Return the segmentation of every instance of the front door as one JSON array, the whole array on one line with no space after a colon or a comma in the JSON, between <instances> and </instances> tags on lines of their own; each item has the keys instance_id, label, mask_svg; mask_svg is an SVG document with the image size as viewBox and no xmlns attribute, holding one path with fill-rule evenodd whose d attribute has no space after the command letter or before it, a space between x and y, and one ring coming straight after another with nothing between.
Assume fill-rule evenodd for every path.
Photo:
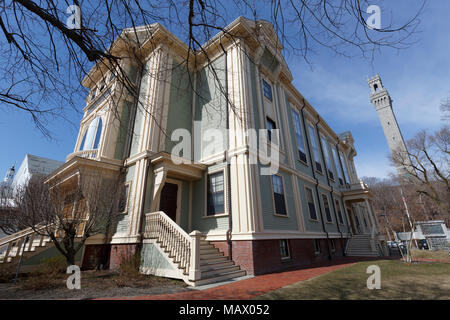
<instances>
[{"instance_id":1,"label":"front door","mask_svg":"<svg viewBox=\"0 0 450 320\"><path fill-rule=\"evenodd\" d=\"M164 212L167 215L174 221L176 222L177 210L178 185L176 184L166 182L163 187L161 193L159 210Z\"/></svg>"},{"instance_id":2,"label":"front door","mask_svg":"<svg viewBox=\"0 0 450 320\"><path fill-rule=\"evenodd\" d=\"M353 234L357 234L358 233L355 224L353 212L348 206L347 209L347 210L350 222L351 227Z\"/></svg>"}]
</instances>

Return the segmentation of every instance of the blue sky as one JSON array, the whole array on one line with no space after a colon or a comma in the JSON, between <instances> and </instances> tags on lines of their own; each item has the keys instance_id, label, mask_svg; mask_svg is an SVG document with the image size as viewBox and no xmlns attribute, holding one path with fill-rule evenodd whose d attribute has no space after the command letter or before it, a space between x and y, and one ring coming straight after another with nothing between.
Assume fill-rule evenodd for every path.
<instances>
[{"instance_id":1,"label":"blue sky","mask_svg":"<svg viewBox=\"0 0 450 320\"><path fill-rule=\"evenodd\" d=\"M449 60L450 44L450 1L430 1L421 17L420 32L413 38L418 41L406 50L398 51L387 47L376 53L374 60L359 58L347 58L338 56L327 49L316 46L309 58L312 64L308 65L301 57L290 55L285 56L294 78L294 85L319 112L337 133L348 130L352 132L358 154L355 161L360 176L387 177L388 173L393 171L387 158L389 151L377 114L369 100L369 89L365 79L378 73L394 101L393 105L395 113L405 139L409 139L420 129L434 130L441 126L439 107L441 101L450 95L450 64ZM19 165L27 153L62 161L73 151L82 114L73 112L68 115L74 125L61 120L50 121L48 127L53 134L54 140L48 140L34 127L29 116L21 111L6 111L2 109L0 120L0 134L3 138L0 144L2 152L0 158L0 179L12 163ZM409 5L412 1L399 0L389 2L382 7L382 25L388 22L383 20L392 13L396 16L408 16L411 12ZM84 102L80 101L80 112L84 106Z\"/></svg>"}]
</instances>

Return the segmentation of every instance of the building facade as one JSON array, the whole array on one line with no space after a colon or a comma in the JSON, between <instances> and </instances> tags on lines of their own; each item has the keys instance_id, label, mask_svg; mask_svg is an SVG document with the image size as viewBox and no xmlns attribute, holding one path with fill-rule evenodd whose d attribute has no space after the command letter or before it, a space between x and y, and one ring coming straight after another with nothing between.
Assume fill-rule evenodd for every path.
<instances>
[{"instance_id":1,"label":"building facade","mask_svg":"<svg viewBox=\"0 0 450 320\"><path fill-rule=\"evenodd\" d=\"M90 90L73 153L68 156L65 164L47 177L49 184L73 180L82 169L97 168L108 174L123 172L127 191L126 209L108 241L95 237L87 241L83 261L107 248L110 268L116 268L124 254L141 250L143 270L150 273L182 278L186 274L198 271L200 275L188 275L193 279L203 278L202 268L187 271L180 264L177 252L173 262L166 249L172 244L161 245L159 226L169 226L168 238L177 233L177 240L188 236L197 237L200 250L219 253L248 274L259 274L342 256L351 251L351 239L367 240L367 248L354 251L359 255L383 254L384 244L370 202L370 192L358 178L353 160L356 155L351 132L336 134L317 112L292 84L292 75L281 53L282 46L271 24L263 21L257 23L240 17L227 27L227 33L218 34L205 45L203 52L191 52L185 44L159 24L124 31L123 36L129 40L137 33L140 41L117 42L113 46L119 52L128 52L131 45L144 62L142 66L131 58L123 59L121 67L129 76L139 93L138 97L124 93L123 85L102 66L94 67L82 83ZM255 147L249 134L250 130L267 133L268 140ZM279 154L279 160L267 164L268 158L259 154L256 149L266 149L267 154ZM180 132L190 134L191 142L182 141ZM265 169L275 164L277 169L269 175ZM217 132L222 132L224 139L216 138ZM200 259L200 266L206 259L206 252ZM187 254L192 255L195 248L191 246ZM185 271L177 274L177 266ZM180 241L175 247L183 247Z\"/></svg>"}]
</instances>

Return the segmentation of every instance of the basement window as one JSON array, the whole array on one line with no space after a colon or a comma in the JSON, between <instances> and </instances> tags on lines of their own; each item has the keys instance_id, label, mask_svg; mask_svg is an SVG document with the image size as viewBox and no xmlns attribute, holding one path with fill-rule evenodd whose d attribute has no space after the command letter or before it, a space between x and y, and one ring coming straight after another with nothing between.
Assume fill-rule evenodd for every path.
<instances>
[{"instance_id":1,"label":"basement window","mask_svg":"<svg viewBox=\"0 0 450 320\"><path fill-rule=\"evenodd\" d=\"M334 239L331 239L330 242L331 251L334 252L336 251L335 246Z\"/></svg>"},{"instance_id":2,"label":"basement window","mask_svg":"<svg viewBox=\"0 0 450 320\"><path fill-rule=\"evenodd\" d=\"M289 240L283 239L279 241L281 242L280 243L281 259L283 260L290 259L290 253L288 241Z\"/></svg>"},{"instance_id":3,"label":"basement window","mask_svg":"<svg viewBox=\"0 0 450 320\"><path fill-rule=\"evenodd\" d=\"M320 241L318 239L314 239L314 247L315 253L316 255L320 254Z\"/></svg>"}]
</instances>

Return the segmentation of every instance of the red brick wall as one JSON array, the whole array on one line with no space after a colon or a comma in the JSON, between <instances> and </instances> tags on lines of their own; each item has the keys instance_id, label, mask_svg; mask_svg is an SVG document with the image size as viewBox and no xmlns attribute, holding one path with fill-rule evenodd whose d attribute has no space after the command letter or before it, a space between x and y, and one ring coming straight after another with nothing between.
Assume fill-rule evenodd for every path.
<instances>
[{"instance_id":1,"label":"red brick wall","mask_svg":"<svg viewBox=\"0 0 450 320\"><path fill-rule=\"evenodd\" d=\"M328 250L327 239L319 239L321 251L318 255L315 254L313 239L289 239L288 241L291 255L291 259L285 260L281 260L280 243L278 238L273 240L257 240L253 241L247 240L237 241L233 241L233 261L249 274L254 275L269 273L278 271L289 268L302 266L322 261L328 261ZM334 240L336 250L332 255L332 259L342 257L345 244L344 240L338 239ZM226 241L213 241L212 244L228 257L228 246Z\"/></svg>"},{"instance_id":2,"label":"red brick wall","mask_svg":"<svg viewBox=\"0 0 450 320\"><path fill-rule=\"evenodd\" d=\"M110 257L110 261L109 265L110 269L118 269L122 260L129 258L131 258L136 252L137 248L137 244L112 244L111 246Z\"/></svg>"}]
</instances>

